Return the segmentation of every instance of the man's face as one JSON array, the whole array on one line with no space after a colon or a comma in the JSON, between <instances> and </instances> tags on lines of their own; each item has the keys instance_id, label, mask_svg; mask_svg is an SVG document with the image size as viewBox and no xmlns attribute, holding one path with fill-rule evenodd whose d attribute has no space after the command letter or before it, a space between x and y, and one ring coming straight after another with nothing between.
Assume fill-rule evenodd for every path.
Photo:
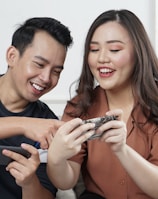
<instances>
[{"instance_id":1,"label":"man's face","mask_svg":"<svg viewBox=\"0 0 158 199\"><path fill-rule=\"evenodd\" d=\"M35 101L43 95L53 89L57 84L60 76L61 70L62 72L66 54L66 48L53 38L47 33L43 31L36 33L34 37L33 42L27 47L22 56L20 56L16 48L12 47L8 48L7 57L9 68L8 72L10 76L11 86L11 90L14 94L13 96L17 97L17 99L22 100L31 101Z\"/></svg>"}]
</instances>

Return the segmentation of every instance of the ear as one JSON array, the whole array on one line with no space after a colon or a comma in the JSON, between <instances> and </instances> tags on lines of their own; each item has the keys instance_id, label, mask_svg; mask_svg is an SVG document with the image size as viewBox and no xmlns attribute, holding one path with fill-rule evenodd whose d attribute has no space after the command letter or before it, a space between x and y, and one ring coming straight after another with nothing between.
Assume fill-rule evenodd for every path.
<instances>
[{"instance_id":1,"label":"ear","mask_svg":"<svg viewBox=\"0 0 158 199\"><path fill-rule=\"evenodd\" d=\"M19 52L18 51L14 46L10 46L7 51L6 54L6 60L8 64L9 67L13 67L16 63L17 60L19 56Z\"/></svg>"}]
</instances>

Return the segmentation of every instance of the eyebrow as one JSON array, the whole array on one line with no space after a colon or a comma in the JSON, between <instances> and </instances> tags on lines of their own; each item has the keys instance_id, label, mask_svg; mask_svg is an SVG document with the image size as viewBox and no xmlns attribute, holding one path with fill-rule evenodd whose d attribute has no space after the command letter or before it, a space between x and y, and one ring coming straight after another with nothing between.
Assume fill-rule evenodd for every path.
<instances>
[{"instance_id":1,"label":"eyebrow","mask_svg":"<svg viewBox=\"0 0 158 199\"><path fill-rule=\"evenodd\" d=\"M47 63L49 63L49 61L43 57L41 56L35 56L35 58L36 58Z\"/></svg>"},{"instance_id":2,"label":"eyebrow","mask_svg":"<svg viewBox=\"0 0 158 199\"><path fill-rule=\"evenodd\" d=\"M36 56L34 57L42 61L43 61L48 64L50 62L48 60L41 56ZM63 70L64 69L63 65L59 66L61 65L57 66L54 68L59 68Z\"/></svg>"},{"instance_id":3,"label":"eyebrow","mask_svg":"<svg viewBox=\"0 0 158 199\"><path fill-rule=\"evenodd\" d=\"M118 43L125 44L125 43L119 40L111 40L104 42L108 44L113 43ZM91 41L90 44L98 44L100 42L95 41Z\"/></svg>"}]
</instances>

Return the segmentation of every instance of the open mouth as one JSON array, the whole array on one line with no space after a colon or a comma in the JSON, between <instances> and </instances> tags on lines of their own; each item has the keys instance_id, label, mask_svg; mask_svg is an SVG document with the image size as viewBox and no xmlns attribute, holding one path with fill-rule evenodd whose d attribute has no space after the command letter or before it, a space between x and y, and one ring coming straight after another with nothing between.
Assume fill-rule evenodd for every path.
<instances>
[{"instance_id":1,"label":"open mouth","mask_svg":"<svg viewBox=\"0 0 158 199\"><path fill-rule=\"evenodd\" d=\"M111 69L106 68L102 68L100 70L99 68L99 72L102 74L106 74L111 73L114 71Z\"/></svg>"},{"instance_id":2,"label":"open mouth","mask_svg":"<svg viewBox=\"0 0 158 199\"><path fill-rule=\"evenodd\" d=\"M43 91L45 88L46 87L42 87L37 84L33 83L32 84L32 85L35 89L39 91Z\"/></svg>"}]
</instances>

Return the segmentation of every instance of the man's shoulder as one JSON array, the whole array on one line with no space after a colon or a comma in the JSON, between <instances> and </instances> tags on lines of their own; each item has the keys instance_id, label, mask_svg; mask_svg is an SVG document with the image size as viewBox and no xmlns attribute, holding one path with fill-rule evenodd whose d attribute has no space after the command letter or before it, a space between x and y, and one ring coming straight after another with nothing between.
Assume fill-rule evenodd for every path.
<instances>
[{"instance_id":1,"label":"man's shoulder","mask_svg":"<svg viewBox=\"0 0 158 199\"><path fill-rule=\"evenodd\" d=\"M50 108L47 104L40 100L37 100L34 104L34 112L40 116L38 117L45 118L51 118L56 119L58 118L54 112Z\"/></svg>"}]
</instances>

